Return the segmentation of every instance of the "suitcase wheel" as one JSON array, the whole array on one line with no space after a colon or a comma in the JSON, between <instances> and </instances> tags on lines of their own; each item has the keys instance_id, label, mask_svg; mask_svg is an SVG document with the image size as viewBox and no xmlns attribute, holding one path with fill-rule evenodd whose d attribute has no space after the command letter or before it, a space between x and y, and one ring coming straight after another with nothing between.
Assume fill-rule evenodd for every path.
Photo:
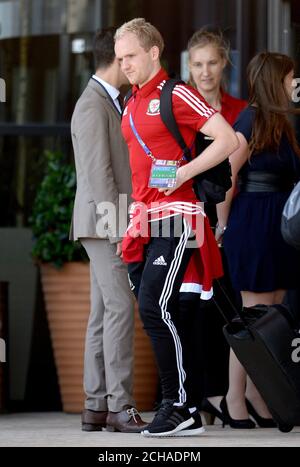
<instances>
[{"instance_id":1,"label":"suitcase wheel","mask_svg":"<svg viewBox=\"0 0 300 467\"><path fill-rule=\"evenodd\" d=\"M279 423L278 428L281 432L286 433L290 432L294 427L293 425L289 424L280 424Z\"/></svg>"}]
</instances>

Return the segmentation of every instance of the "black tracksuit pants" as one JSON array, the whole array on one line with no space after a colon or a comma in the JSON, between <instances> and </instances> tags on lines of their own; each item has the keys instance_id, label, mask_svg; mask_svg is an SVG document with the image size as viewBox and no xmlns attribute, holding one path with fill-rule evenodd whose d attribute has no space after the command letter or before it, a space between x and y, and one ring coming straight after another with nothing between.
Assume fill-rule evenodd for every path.
<instances>
[{"instance_id":1,"label":"black tracksuit pants","mask_svg":"<svg viewBox=\"0 0 300 467\"><path fill-rule=\"evenodd\" d=\"M173 399L178 403L187 403L186 380L186 374L184 366L183 350L179 331L176 326L176 320L179 324L179 292L187 266L194 250L189 248L188 241L193 236L190 225L180 215L165 220L152 223L151 239L146 249L145 260L141 263L130 263L128 269L133 291L137 297L140 315L145 329L151 340L158 366L163 398Z\"/></svg>"}]
</instances>

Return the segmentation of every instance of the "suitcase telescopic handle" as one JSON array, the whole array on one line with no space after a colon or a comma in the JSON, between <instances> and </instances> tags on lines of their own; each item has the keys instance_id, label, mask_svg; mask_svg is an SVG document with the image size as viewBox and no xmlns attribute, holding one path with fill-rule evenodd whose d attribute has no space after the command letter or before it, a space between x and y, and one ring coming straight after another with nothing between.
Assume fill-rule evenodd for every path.
<instances>
[{"instance_id":1,"label":"suitcase telescopic handle","mask_svg":"<svg viewBox=\"0 0 300 467\"><path fill-rule=\"evenodd\" d=\"M238 308L234 305L232 301L221 284L219 280L216 280L220 289L222 292L228 303L238 316L245 327L252 337L253 337L252 331L251 330L244 317ZM222 309L215 298L213 296L213 301L221 315L222 315L226 323L231 327L232 327L232 323L231 319L228 318L226 314Z\"/></svg>"}]
</instances>

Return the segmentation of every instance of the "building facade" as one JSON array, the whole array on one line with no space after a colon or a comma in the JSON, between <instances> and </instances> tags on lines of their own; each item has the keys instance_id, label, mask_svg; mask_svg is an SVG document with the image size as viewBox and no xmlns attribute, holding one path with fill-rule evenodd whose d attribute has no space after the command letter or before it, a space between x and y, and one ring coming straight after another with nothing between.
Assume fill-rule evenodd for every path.
<instances>
[{"instance_id":1,"label":"building facade","mask_svg":"<svg viewBox=\"0 0 300 467\"><path fill-rule=\"evenodd\" d=\"M184 52L189 37L202 26L218 27L222 30L231 43L231 60L233 65L228 71L228 90L238 97L247 98L245 70L248 62L255 53L265 49L289 54L299 63L300 45L300 9L298 0L129 0L125 2L121 0L0 0L0 237L0 281L9 280L15 287L10 303L12 311L10 317L10 396L12 400L23 400L25 396L26 380L30 363L31 340L33 335L35 290L36 278L33 266L27 264L31 243L28 221L37 185L41 177L43 168L44 150L60 150L72 156L70 134L70 119L75 103L93 71L92 52L92 38L95 31L99 28L119 25L135 17L144 17L155 25L163 34L166 45L163 61L168 70L185 75L186 69ZM18 268L22 268L21 259L26 266L28 283L24 291L24 281L18 279ZM15 243L20 246L20 251L14 248ZM16 299L15 295L21 295L22 299Z\"/></svg>"}]
</instances>

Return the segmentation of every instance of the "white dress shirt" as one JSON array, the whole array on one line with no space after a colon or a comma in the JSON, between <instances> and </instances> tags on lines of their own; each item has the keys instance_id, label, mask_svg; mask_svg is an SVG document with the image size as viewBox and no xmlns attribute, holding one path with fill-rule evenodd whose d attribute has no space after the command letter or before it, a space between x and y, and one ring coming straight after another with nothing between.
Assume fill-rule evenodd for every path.
<instances>
[{"instance_id":1,"label":"white dress shirt","mask_svg":"<svg viewBox=\"0 0 300 467\"><path fill-rule=\"evenodd\" d=\"M118 97L120 94L119 90L114 87L94 74L92 77L102 85L105 89L112 99L116 107L119 111L121 114L122 112L122 111L120 107L120 104L118 100Z\"/></svg>"}]
</instances>

